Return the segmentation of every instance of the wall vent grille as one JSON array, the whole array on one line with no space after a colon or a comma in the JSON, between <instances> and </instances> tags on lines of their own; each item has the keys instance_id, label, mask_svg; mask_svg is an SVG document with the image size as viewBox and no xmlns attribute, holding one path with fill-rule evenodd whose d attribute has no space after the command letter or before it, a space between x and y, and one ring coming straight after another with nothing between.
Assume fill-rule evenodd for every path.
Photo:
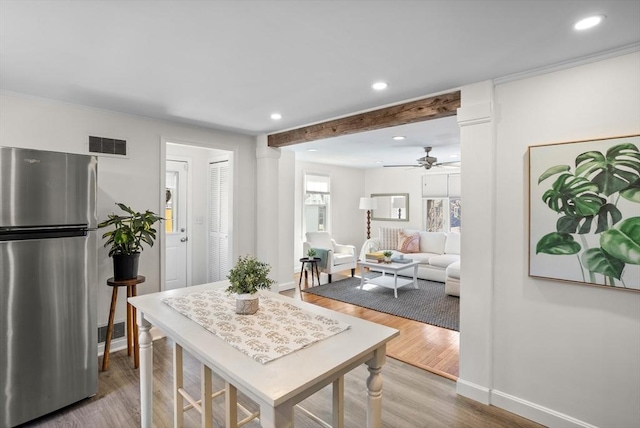
<instances>
[{"instance_id":1,"label":"wall vent grille","mask_svg":"<svg viewBox=\"0 0 640 428\"><path fill-rule=\"evenodd\" d=\"M119 155L126 156L127 152L126 141L117 139L102 137L93 136L89 136L89 152L94 153L98 153L114 155Z\"/></svg>"}]
</instances>

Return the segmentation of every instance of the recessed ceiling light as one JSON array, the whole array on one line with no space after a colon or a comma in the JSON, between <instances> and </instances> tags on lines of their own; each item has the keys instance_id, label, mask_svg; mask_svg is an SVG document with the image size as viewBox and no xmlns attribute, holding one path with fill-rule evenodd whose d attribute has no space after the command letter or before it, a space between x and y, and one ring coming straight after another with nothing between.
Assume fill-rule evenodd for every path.
<instances>
[{"instance_id":1,"label":"recessed ceiling light","mask_svg":"<svg viewBox=\"0 0 640 428\"><path fill-rule=\"evenodd\" d=\"M583 30L594 27L595 26L601 23L605 17L604 15L598 15L594 16L588 17L579 21L574 24L574 29L577 30Z\"/></svg>"},{"instance_id":2,"label":"recessed ceiling light","mask_svg":"<svg viewBox=\"0 0 640 428\"><path fill-rule=\"evenodd\" d=\"M316 152L319 150L312 148L306 150L309 152Z\"/></svg>"},{"instance_id":3,"label":"recessed ceiling light","mask_svg":"<svg viewBox=\"0 0 640 428\"><path fill-rule=\"evenodd\" d=\"M282 117L282 115L278 113L272 113L270 117L272 118L270 119L276 120L280 120Z\"/></svg>"},{"instance_id":4,"label":"recessed ceiling light","mask_svg":"<svg viewBox=\"0 0 640 428\"><path fill-rule=\"evenodd\" d=\"M393 140L404 140L405 138L405 136L395 136L394 135Z\"/></svg>"},{"instance_id":5,"label":"recessed ceiling light","mask_svg":"<svg viewBox=\"0 0 640 428\"><path fill-rule=\"evenodd\" d=\"M380 161L376 161L376 164L381 164L384 162Z\"/></svg>"},{"instance_id":6,"label":"recessed ceiling light","mask_svg":"<svg viewBox=\"0 0 640 428\"><path fill-rule=\"evenodd\" d=\"M450 158L457 158L460 156L457 154L452 154L451 153Z\"/></svg>"},{"instance_id":7,"label":"recessed ceiling light","mask_svg":"<svg viewBox=\"0 0 640 428\"><path fill-rule=\"evenodd\" d=\"M387 88L388 86L389 85L385 82L377 82L373 84L372 87L375 90L383 90Z\"/></svg>"}]
</instances>

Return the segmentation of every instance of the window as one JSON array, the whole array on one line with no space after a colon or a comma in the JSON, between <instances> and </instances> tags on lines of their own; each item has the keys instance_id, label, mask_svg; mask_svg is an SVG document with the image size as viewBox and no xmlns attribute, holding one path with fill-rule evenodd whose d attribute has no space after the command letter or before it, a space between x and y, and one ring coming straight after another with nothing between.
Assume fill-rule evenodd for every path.
<instances>
[{"instance_id":1,"label":"window","mask_svg":"<svg viewBox=\"0 0 640 428\"><path fill-rule=\"evenodd\" d=\"M441 231L461 233L461 199L458 197L451 197L449 198L442 198L424 199L424 212L425 230L431 232L437 232Z\"/></svg>"},{"instance_id":2,"label":"window","mask_svg":"<svg viewBox=\"0 0 640 428\"><path fill-rule=\"evenodd\" d=\"M177 214L177 205L179 177L177 171L166 171L166 186L165 219L165 229L166 233L173 233L177 232L178 223Z\"/></svg>"},{"instance_id":3,"label":"window","mask_svg":"<svg viewBox=\"0 0 640 428\"><path fill-rule=\"evenodd\" d=\"M303 225L303 235L307 232L324 231L329 231L329 220L330 196L330 178L327 176L311 174L305 174L304 192Z\"/></svg>"},{"instance_id":4,"label":"window","mask_svg":"<svg viewBox=\"0 0 640 428\"><path fill-rule=\"evenodd\" d=\"M461 200L460 196L461 178L460 174L442 174L440 175L426 175L422 177L424 204L424 218L425 230L433 232L443 231L461 233Z\"/></svg>"}]
</instances>

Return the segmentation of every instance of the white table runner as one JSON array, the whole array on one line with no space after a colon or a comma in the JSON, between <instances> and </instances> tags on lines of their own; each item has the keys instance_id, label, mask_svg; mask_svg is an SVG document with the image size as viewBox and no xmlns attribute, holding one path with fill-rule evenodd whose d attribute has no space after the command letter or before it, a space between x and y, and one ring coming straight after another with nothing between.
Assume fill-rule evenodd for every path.
<instances>
[{"instance_id":1,"label":"white table runner","mask_svg":"<svg viewBox=\"0 0 640 428\"><path fill-rule=\"evenodd\" d=\"M309 312L285 301L260 294L260 309L253 315L239 315L235 313L235 295L230 296L223 290L209 290L211 291L195 292L177 297L169 297L162 299L163 302L208 330L248 356L263 364L298 350L348 329L349 325L327 317Z\"/></svg>"}]
</instances>

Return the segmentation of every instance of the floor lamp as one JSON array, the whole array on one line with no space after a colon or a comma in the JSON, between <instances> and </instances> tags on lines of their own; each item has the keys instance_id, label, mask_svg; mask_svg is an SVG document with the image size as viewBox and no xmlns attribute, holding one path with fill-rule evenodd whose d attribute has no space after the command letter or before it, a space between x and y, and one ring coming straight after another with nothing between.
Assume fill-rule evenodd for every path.
<instances>
[{"instance_id":1,"label":"floor lamp","mask_svg":"<svg viewBox=\"0 0 640 428\"><path fill-rule=\"evenodd\" d=\"M370 230L371 210L377 209L377 202L374 198L360 197L359 209L367 211L367 239L370 239Z\"/></svg>"}]
</instances>

